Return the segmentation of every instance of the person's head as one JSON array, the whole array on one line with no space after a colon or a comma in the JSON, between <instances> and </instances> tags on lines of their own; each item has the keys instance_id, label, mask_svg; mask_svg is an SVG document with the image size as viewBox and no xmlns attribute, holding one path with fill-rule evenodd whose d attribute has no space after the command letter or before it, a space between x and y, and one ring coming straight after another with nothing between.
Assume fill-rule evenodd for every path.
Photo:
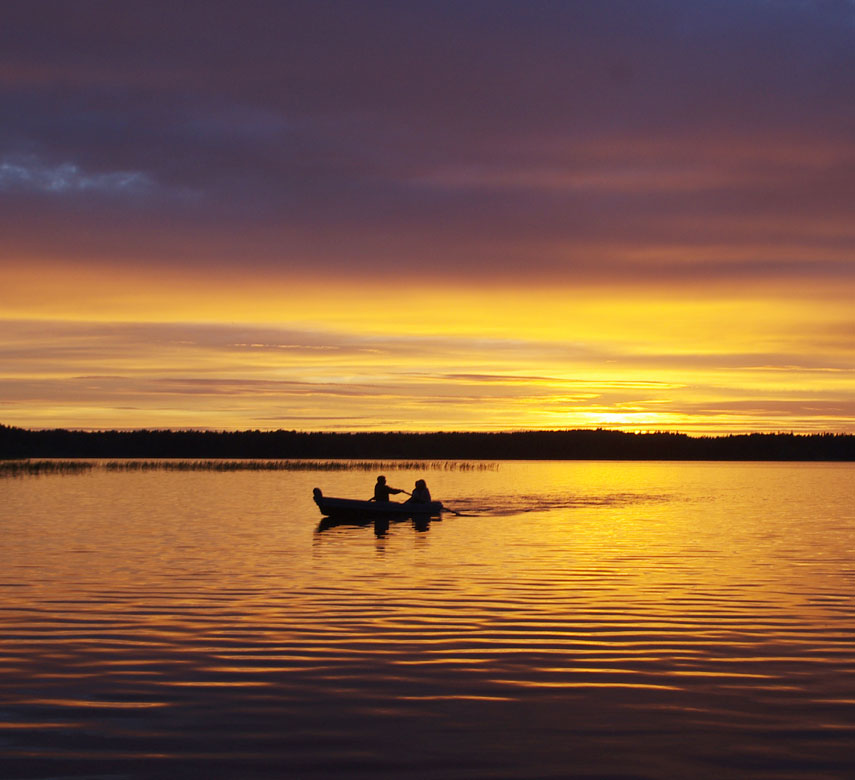
<instances>
[{"instance_id":1,"label":"person's head","mask_svg":"<svg viewBox=\"0 0 855 780\"><path fill-rule=\"evenodd\" d=\"M377 477L377 483L381 484L385 484L386 480L386 477L381 475Z\"/></svg>"},{"instance_id":2,"label":"person's head","mask_svg":"<svg viewBox=\"0 0 855 780\"><path fill-rule=\"evenodd\" d=\"M426 484L425 480L421 479L415 481L415 487L420 488L425 488Z\"/></svg>"}]
</instances>

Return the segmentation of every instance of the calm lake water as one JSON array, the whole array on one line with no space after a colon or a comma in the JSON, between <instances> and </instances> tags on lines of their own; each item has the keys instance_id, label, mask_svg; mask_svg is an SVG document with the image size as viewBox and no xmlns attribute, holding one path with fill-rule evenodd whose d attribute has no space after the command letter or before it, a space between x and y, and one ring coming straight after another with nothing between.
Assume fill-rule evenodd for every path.
<instances>
[{"instance_id":1,"label":"calm lake water","mask_svg":"<svg viewBox=\"0 0 855 780\"><path fill-rule=\"evenodd\" d=\"M370 497L373 472L93 473L0 479L0 774L5 778L553 778L576 777L841 778L855 776L855 464L514 462L490 471L386 471L390 484L408 489L423 476L436 497L460 512L418 530L407 520L383 529L351 525L321 530L310 492L316 485L332 496Z\"/></svg>"}]
</instances>

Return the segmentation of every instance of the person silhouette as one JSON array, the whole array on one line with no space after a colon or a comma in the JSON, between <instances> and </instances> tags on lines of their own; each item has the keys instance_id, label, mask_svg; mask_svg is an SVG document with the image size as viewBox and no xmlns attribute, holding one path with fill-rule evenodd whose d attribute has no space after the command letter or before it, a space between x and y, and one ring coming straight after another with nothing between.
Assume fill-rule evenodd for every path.
<instances>
[{"instance_id":1,"label":"person silhouette","mask_svg":"<svg viewBox=\"0 0 855 780\"><path fill-rule=\"evenodd\" d=\"M411 503L426 504L431 502L431 497L429 489L427 488L425 480L420 479L415 482L415 486L411 494L411 496L406 503Z\"/></svg>"},{"instance_id":2,"label":"person silhouette","mask_svg":"<svg viewBox=\"0 0 855 780\"><path fill-rule=\"evenodd\" d=\"M390 487L386 483L386 477L381 475L377 477L377 481L374 488L374 495L372 500L379 502L388 502L390 494L398 494L406 491Z\"/></svg>"}]
</instances>

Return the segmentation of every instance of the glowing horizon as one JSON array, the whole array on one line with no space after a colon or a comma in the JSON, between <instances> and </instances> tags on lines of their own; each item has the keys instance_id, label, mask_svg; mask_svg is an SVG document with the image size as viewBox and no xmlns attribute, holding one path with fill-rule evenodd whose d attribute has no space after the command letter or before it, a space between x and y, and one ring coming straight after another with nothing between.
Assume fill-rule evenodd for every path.
<instances>
[{"instance_id":1,"label":"glowing horizon","mask_svg":"<svg viewBox=\"0 0 855 780\"><path fill-rule=\"evenodd\" d=\"M602 427L629 430L667 430L707 434L758 431L849 432L855 384L845 332L849 302L829 293L821 305L797 298L766 300L757 293L709 294L694 300L661 291L647 300L589 289L572 303L573 289L406 289L397 298L392 291L305 281L295 290L273 284L244 295L234 281L208 279L195 285L196 296L171 298L168 275L103 278L91 306L75 300L69 281L59 277L60 294L47 309L52 318L7 320L0 352L6 359L3 423L25 427L358 430L506 430ZM827 343L822 356L813 351L819 337ZM72 310L91 314L70 319Z\"/></svg>"}]
</instances>

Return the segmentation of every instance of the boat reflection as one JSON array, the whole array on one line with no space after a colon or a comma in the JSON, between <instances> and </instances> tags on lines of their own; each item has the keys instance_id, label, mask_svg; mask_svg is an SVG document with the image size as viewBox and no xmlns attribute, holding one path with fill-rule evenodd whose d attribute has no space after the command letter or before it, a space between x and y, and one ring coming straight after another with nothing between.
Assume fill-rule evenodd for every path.
<instances>
[{"instance_id":1,"label":"boat reflection","mask_svg":"<svg viewBox=\"0 0 855 780\"><path fill-rule=\"evenodd\" d=\"M381 537L385 536L392 525L400 525L408 522L416 532L427 532L430 528L431 521L437 521L442 518L431 517L423 515L416 515L408 516L404 515L392 517L384 516L372 516L367 514L359 515L352 514L337 516L329 516L322 518L316 529L316 533L321 533L333 529L345 527L372 527L376 536Z\"/></svg>"}]
</instances>

